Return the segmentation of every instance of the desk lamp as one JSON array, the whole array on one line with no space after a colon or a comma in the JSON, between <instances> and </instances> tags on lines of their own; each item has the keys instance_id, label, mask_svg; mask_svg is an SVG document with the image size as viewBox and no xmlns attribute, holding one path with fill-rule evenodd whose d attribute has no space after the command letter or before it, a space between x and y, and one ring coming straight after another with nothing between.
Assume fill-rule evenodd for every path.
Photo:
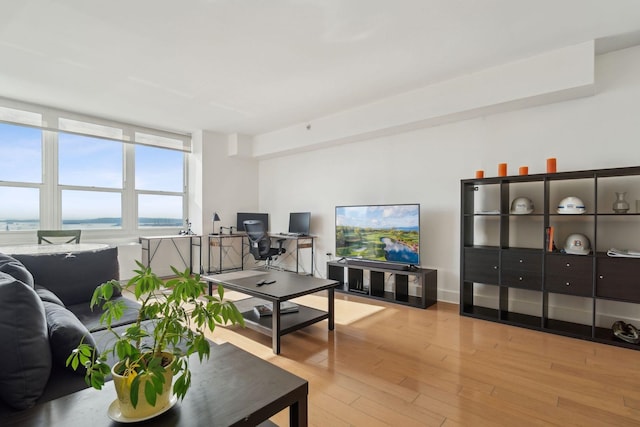
<instances>
[{"instance_id":1,"label":"desk lamp","mask_svg":"<svg viewBox=\"0 0 640 427\"><path fill-rule=\"evenodd\" d=\"M212 224L213 226L211 235L216 235L219 233L215 233L215 222L217 222L221 220L217 212L214 212L212 219Z\"/></svg>"}]
</instances>

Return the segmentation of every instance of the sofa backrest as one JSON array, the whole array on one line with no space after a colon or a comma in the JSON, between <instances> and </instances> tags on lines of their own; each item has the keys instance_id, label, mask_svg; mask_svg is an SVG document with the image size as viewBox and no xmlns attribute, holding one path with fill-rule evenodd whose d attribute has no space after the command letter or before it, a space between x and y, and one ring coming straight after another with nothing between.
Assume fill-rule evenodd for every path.
<instances>
[{"instance_id":1,"label":"sofa backrest","mask_svg":"<svg viewBox=\"0 0 640 427\"><path fill-rule=\"evenodd\" d=\"M65 305L71 305L83 303L89 303L96 287L105 282L113 279L118 280L119 276L118 251L116 246L90 251L81 251L72 253L13 255L13 257L23 263L32 275L35 283L50 290L61 299Z\"/></svg>"}]
</instances>

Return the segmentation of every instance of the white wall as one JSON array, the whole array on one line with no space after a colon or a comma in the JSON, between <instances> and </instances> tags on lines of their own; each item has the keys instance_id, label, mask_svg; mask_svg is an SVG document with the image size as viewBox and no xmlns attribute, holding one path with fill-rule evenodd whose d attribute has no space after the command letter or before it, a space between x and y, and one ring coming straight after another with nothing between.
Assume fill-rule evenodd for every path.
<instances>
[{"instance_id":1,"label":"white wall","mask_svg":"<svg viewBox=\"0 0 640 427\"><path fill-rule=\"evenodd\" d=\"M215 223L215 232L219 232L220 227L236 226L236 213L244 211L254 212L258 210L258 161L249 156L250 151L244 147L235 146L230 151L227 136L209 131L197 133L196 139L200 138L202 142L198 147L194 147L193 160L190 169L196 168L194 179L198 188L196 198L200 197L201 203L190 204L190 212L199 212L201 220L194 229L198 233L203 233L202 259L205 270L207 269L209 252L207 235L213 231L212 213L217 212L221 220ZM237 144L249 144L244 141L237 141ZM216 264L216 260L212 259L211 263Z\"/></svg>"},{"instance_id":2,"label":"white wall","mask_svg":"<svg viewBox=\"0 0 640 427\"><path fill-rule=\"evenodd\" d=\"M318 147L323 148L348 142L362 141L438 125L455 122L525 107L530 107L594 94L595 89L594 76L594 42L590 41L468 74L392 96L323 117L275 131L255 136L253 154L259 157L276 157L287 152L291 153L305 151Z\"/></svg>"},{"instance_id":3,"label":"white wall","mask_svg":"<svg viewBox=\"0 0 640 427\"><path fill-rule=\"evenodd\" d=\"M312 211L312 233L319 236L316 242L317 275L325 275L326 252L334 252L334 206L345 204L400 203L421 203L421 266L438 269L438 299L458 303L459 271L459 232L460 180L473 177L475 169L485 169L487 176L496 176L498 162L508 162L510 174L517 174L518 166L528 165L530 174L545 172L545 158L557 157L559 171L640 165L640 122L637 108L640 97L640 46L596 57L596 92L593 96L468 120L306 152L261 160L259 164L259 210L269 212L273 231L286 230L289 211Z\"/></svg>"},{"instance_id":4,"label":"white wall","mask_svg":"<svg viewBox=\"0 0 640 427\"><path fill-rule=\"evenodd\" d=\"M253 211L258 209L258 161L252 158L235 154L230 156L226 135L208 131L202 131L194 133L194 148L189 167L192 185L191 190L189 211L199 220L194 225L194 232L206 234L211 233L213 226L212 219L213 213L217 212L222 220L214 225L217 233L220 226L227 227L236 225L236 211Z\"/></svg>"}]
</instances>

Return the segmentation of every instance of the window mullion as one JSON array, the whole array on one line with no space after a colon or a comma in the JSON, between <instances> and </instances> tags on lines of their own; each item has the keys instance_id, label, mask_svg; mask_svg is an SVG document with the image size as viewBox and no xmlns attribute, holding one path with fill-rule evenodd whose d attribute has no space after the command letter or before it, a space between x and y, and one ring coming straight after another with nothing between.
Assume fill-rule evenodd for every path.
<instances>
[{"instance_id":1,"label":"window mullion","mask_svg":"<svg viewBox=\"0 0 640 427\"><path fill-rule=\"evenodd\" d=\"M57 132L49 131L42 131L43 140L42 149L42 182L40 196L40 228L45 229L57 229L61 228L61 191L58 186L58 147Z\"/></svg>"},{"instance_id":2,"label":"window mullion","mask_svg":"<svg viewBox=\"0 0 640 427\"><path fill-rule=\"evenodd\" d=\"M123 229L133 232L137 229L137 197L135 187L135 144L123 144L124 154L123 159L124 163L123 168L124 174L123 178L124 182L123 201L122 205L123 207Z\"/></svg>"}]
</instances>

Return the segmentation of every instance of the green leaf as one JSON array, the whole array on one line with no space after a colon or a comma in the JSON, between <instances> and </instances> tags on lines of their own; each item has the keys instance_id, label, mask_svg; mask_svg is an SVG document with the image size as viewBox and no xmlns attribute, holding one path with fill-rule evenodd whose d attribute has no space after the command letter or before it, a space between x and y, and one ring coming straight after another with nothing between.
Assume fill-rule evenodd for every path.
<instances>
[{"instance_id":1,"label":"green leaf","mask_svg":"<svg viewBox=\"0 0 640 427\"><path fill-rule=\"evenodd\" d=\"M191 374L190 370L185 368L182 375L178 377L174 383L173 389L174 393L178 398L183 399L191 385Z\"/></svg>"},{"instance_id":2,"label":"green leaf","mask_svg":"<svg viewBox=\"0 0 640 427\"><path fill-rule=\"evenodd\" d=\"M99 372L93 371L90 376L91 380L91 386L97 390L101 390L104 383L105 377Z\"/></svg>"},{"instance_id":3,"label":"green leaf","mask_svg":"<svg viewBox=\"0 0 640 427\"><path fill-rule=\"evenodd\" d=\"M77 354L73 354L69 356L69 357L66 361L66 366L70 366L68 365L71 364L71 366L74 371L77 370L77 369L79 365L79 359Z\"/></svg>"},{"instance_id":4,"label":"green leaf","mask_svg":"<svg viewBox=\"0 0 640 427\"><path fill-rule=\"evenodd\" d=\"M111 281L109 281L102 286L104 286L103 295L104 299L109 300L112 298L113 294L113 285Z\"/></svg>"},{"instance_id":5,"label":"green leaf","mask_svg":"<svg viewBox=\"0 0 640 427\"><path fill-rule=\"evenodd\" d=\"M156 389L154 386L153 381L146 381L145 383L145 387L144 391L146 400L151 406L155 406L156 402L157 394Z\"/></svg>"},{"instance_id":6,"label":"green leaf","mask_svg":"<svg viewBox=\"0 0 640 427\"><path fill-rule=\"evenodd\" d=\"M132 380L131 384L130 393L130 400L133 407L136 408L138 403L139 392L140 382L140 375L138 375Z\"/></svg>"}]
</instances>

